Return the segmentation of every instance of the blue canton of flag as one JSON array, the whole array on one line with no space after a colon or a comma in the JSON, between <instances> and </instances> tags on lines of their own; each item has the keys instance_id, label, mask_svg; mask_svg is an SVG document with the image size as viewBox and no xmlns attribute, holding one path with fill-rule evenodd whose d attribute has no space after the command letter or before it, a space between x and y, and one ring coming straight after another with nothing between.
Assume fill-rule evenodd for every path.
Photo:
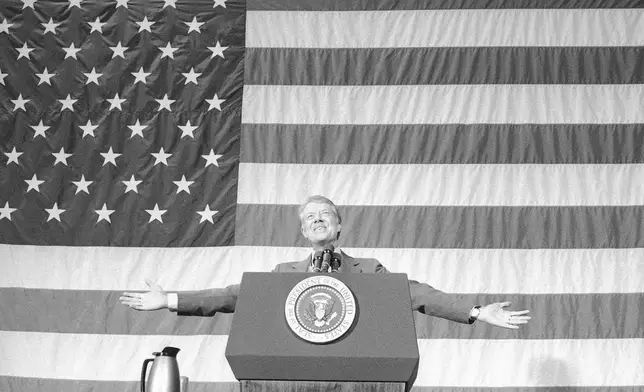
<instances>
[{"instance_id":1,"label":"blue canton of flag","mask_svg":"<svg viewBox=\"0 0 644 392\"><path fill-rule=\"evenodd\" d=\"M0 204L0 242L12 244L87 246L220 246L233 245L238 165L242 82L243 26L238 19L243 10L230 9L223 0L187 5L174 1L56 1L30 0L3 2L0 8Z\"/></svg>"}]
</instances>

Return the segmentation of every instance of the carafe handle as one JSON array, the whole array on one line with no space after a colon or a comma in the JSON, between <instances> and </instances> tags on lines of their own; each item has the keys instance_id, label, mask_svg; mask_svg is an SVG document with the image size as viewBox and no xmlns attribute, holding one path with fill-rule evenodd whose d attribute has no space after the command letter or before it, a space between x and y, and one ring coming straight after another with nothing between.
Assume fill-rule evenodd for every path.
<instances>
[{"instance_id":1,"label":"carafe handle","mask_svg":"<svg viewBox=\"0 0 644 392\"><path fill-rule=\"evenodd\" d=\"M147 368L148 363L154 360L154 358L147 358L149 359L145 359L142 366L141 377L141 392L145 392L145 380L146 376Z\"/></svg>"}]
</instances>

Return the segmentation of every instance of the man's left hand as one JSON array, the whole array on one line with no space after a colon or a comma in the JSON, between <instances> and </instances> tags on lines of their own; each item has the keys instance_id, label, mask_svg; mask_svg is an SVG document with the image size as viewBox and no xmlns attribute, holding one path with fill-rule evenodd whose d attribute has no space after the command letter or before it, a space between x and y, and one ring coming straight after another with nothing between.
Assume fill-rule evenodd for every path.
<instances>
[{"instance_id":1,"label":"man's left hand","mask_svg":"<svg viewBox=\"0 0 644 392\"><path fill-rule=\"evenodd\" d=\"M510 329L519 329L519 324L527 324L531 317L526 315L530 310L514 311L508 311L502 308L510 306L512 302L502 302L500 303L494 303L481 307L478 319L479 320L486 323L497 326Z\"/></svg>"}]
</instances>

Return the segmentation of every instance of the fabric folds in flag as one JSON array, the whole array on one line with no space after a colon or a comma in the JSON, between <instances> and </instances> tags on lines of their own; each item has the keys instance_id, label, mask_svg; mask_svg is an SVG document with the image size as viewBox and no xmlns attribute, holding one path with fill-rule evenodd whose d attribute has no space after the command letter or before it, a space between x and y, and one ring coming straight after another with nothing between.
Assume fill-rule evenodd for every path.
<instances>
[{"instance_id":1,"label":"fabric folds in flag","mask_svg":"<svg viewBox=\"0 0 644 392\"><path fill-rule=\"evenodd\" d=\"M514 309L530 309L534 320L516 332L475 323L472 327L415 314L421 360L415 391L643 391L644 321L644 191L644 5L635 1L547 1L285 0L244 2L163 0L68 1L14 0L0 4L0 266L9 273L0 274L0 390L137 391L141 361L165 345L180 346L179 364L193 391L234 391L237 385L223 355L233 315L219 314L212 318L179 317L168 312L136 312L117 303L121 291L147 290L146 277L170 291L219 287L239 282L244 271L270 271L277 262L303 259L310 251L299 230L297 205L310 194L323 194L338 203L343 216L342 249L354 257L377 257L387 268L479 304L510 300Z\"/></svg>"}]
</instances>

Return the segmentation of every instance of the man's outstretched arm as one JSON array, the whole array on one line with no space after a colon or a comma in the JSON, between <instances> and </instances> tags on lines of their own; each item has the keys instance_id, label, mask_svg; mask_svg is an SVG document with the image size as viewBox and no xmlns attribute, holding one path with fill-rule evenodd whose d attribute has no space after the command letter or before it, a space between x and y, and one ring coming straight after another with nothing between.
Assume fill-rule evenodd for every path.
<instances>
[{"instance_id":1,"label":"man's outstretched arm","mask_svg":"<svg viewBox=\"0 0 644 392\"><path fill-rule=\"evenodd\" d=\"M119 299L121 303L134 309L142 311L147 311L163 309L168 309L172 311L176 311L178 315L187 316L214 316L217 312L226 313L230 313L234 312L240 288L239 284L231 285L224 288L218 288L192 291L178 292L167 292L160 286L154 282L147 279L145 281L150 291L144 293L134 292L124 292ZM288 268L291 263L283 263L275 266L272 272L280 272L284 269L291 270Z\"/></svg>"},{"instance_id":2,"label":"man's outstretched arm","mask_svg":"<svg viewBox=\"0 0 644 392\"><path fill-rule=\"evenodd\" d=\"M121 303L134 309L142 311L147 311L163 309L169 309L176 312L180 315L203 316L214 316L217 312L228 313L234 312L237 299L239 292L239 285L233 285L222 288L211 289L174 293L165 291L157 284L146 279L146 283L150 290L144 293L132 292L124 292L119 299Z\"/></svg>"},{"instance_id":3,"label":"man's outstretched arm","mask_svg":"<svg viewBox=\"0 0 644 392\"><path fill-rule=\"evenodd\" d=\"M204 316L209 317L213 316L217 313L234 313L236 304L240 289L240 285L236 284L221 288L184 292L178 293L177 312L178 315L195 316Z\"/></svg>"},{"instance_id":4,"label":"man's outstretched arm","mask_svg":"<svg viewBox=\"0 0 644 392\"><path fill-rule=\"evenodd\" d=\"M510 301L478 306L466 301L459 295L440 291L425 283L409 280L412 309L425 314L461 323L470 324L476 320L499 327L511 329L518 329L520 325L528 323L531 318L528 314L530 310L510 311L503 309L511 305ZM375 273L388 273L389 271L377 261ZM478 315L474 314L478 311Z\"/></svg>"},{"instance_id":5,"label":"man's outstretched arm","mask_svg":"<svg viewBox=\"0 0 644 392\"><path fill-rule=\"evenodd\" d=\"M412 310L418 311L424 314L457 322L468 324L470 317L470 312L474 304L462 299L460 295L447 293L440 291L425 283L420 283L413 280L409 280L409 286L412 305Z\"/></svg>"}]
</instances>

